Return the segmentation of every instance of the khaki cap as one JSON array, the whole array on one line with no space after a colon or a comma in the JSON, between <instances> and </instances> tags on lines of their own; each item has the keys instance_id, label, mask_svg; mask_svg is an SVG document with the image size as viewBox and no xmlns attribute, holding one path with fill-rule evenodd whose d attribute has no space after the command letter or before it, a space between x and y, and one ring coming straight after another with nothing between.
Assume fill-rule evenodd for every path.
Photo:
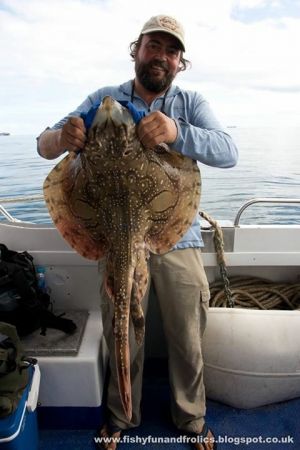
<instances>
[{"instance_id":1,"label":"khaki cap","mask_svg":"<svg viewBox=\"0 0 300 450\"><path fill-rule=\"evenodd\" d=\"M170 34L179 40L182 46L182 50L185 51L184 32L182 25L174 18L169 16L163 15L157 15L159 16L154 16L149 19L144 25L142 29L141 34L146 34L156 32L164 32Z\"/></svg>"}]
</instances>

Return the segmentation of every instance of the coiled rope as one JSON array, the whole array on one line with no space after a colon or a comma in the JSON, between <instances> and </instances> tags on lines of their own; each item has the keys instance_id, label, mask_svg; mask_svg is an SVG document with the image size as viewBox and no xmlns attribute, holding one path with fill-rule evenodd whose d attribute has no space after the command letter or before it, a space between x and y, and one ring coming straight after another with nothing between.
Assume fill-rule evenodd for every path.
<instances>
[{"instance_id":1,"label":"coiled rope","mask_svg":"<svg viewBox=\"0 0 300 450\"><path fill-rule=\"evenodd\" d=\"M230 278L230 289L235 307L246 308L250 308L268 310L272 309L289 310L293 310L300 309L300 284L284 283L277 283L264 279L256 277L247 277L238 276ZM211 296L211 306L216 307L227 307L227 300L225 295L223 281L220 280L211 284L210 288Z\"/></svg>"},{"instance_id":2,"label":"coiled rope","mask_svg":"<svg viewBox=\"0 0 300 450\"><path fill-rule=\"evenodd\" d=\"M210 305L214 307L232 307L247 308L267 310L273 309L282 310L300 310L300 283L278 283L265 279L257 277L237 276L229 278L227 272L224 251L224 243L222 230L218 223L207 214L201 210L200 216L210 223L214 231L214 243L216 251L217 259L220 269L221 278L222 279L210 284L211 299Z\"/></svg>"}]
</instances>

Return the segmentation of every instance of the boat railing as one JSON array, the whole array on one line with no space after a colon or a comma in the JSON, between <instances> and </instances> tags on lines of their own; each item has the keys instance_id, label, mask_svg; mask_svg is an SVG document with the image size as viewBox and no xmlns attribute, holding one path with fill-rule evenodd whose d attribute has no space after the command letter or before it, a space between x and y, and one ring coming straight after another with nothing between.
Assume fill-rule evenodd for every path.
<instances>
[{"instance_id":1,"label":"boat railing","mask_svg":"<svg viewBox=\"0 0 300 450\"><path fill-rule=\"evenodd\" d=\"M15 203L20 202L24 203L29 202L40 201L44 200L44 196L42 194L39 194L35 195L22 196L8 197L4 197L0 198L0 214L1 214L10 222L23 222L23 221L16 218L11 215L3 205L4 204Z\"/></svg>"},{"instance_id":2,"label":"boat railing","mask_svg":"<svg viewBox=\"0 0 300 450\"><path fill-rule=\"evenodd\" d=\"M295 204L300 204L300 198L283 198L264 197L260 198L253 198L248 201L242 205L240 209L238 211L234 221L234 225L235 227L239 226L239 224L241 216L246 209L254 204L260 203L273 204L280 204L283 206L285 206L292 203Z\"/></svg>"},{"instance_id":3,"label":"boat railing","mask_svg":"<svg viewBox=\"0 0 300 450\"><path fill-rule=\"evenodd\" d=\"M280 204L285 207L288 204L300 204L300 198L288 198L266 197L258 197L256 198L252 198L242 205L238 211L234 220L234 227L239 227L240 219L245 210L251 206L258 203L275 204ZM43 201L45 197L41 194L37 194L35 195L22 196L8 197L4 197L0 198L0 213L10 222L22 222L22 220L17 219L10 214L3 205L4 204L14 203L21 202L26 202Z\"/></svg>"}]
</instances>

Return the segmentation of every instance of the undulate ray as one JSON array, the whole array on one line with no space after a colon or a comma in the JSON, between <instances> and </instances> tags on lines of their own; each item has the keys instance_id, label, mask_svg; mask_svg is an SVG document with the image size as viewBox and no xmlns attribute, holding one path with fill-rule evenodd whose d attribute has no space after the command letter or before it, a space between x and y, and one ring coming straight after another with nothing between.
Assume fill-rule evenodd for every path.
<instances>
[{"instance_id":1,"label":"undulate ray","mask_svg":"<svg viewBox=\"0 0 300 450\"><path fill-rule=\"evenodd\" d=\"M189 228L197 212L200 198L200 175L196 162L162 146L154 150L144 148L137 137L135 124L128 110L110 97L105 97L97 112L96 116L89 131L86 145L83 151L77 154L73 152L64 158L50 173L44 183L44 195L51 216L55 225L67 242L80 254L89 259L97 260L105 256L107 261L105 279L105 284L108 295L114 303L114 326L115 348L120 396L126 416L130 420L132 415L130 374L129 329L129 317L131 316L137 342L142 343L144 335L144 320L141 305L148 283L147 259L150 252L161 254L170 250Z\"/></svg>"}]
</instances>

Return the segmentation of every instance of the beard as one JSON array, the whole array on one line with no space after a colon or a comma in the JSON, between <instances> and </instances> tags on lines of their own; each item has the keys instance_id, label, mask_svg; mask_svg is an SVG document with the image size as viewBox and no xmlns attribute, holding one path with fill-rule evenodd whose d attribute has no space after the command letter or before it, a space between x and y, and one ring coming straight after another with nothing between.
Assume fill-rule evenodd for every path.
<instances>
[{"instance_id":1,"label":"beard","mask_svg":"<svg viewBox=\"0 0 300 450\"><path fill-rule=\"evenodd\" d=\"M136 75L139 81L146 90L156 93L159 93L165 90L170 86L176 75L176 73L170 72L168 65L166 62L156 59L148 63L140 62L136 57L135 64L135 69ZM154 67L159 67L165 71L165 75L159 78L151 74L151 69Z\"/></svg>"}]
</instances>

